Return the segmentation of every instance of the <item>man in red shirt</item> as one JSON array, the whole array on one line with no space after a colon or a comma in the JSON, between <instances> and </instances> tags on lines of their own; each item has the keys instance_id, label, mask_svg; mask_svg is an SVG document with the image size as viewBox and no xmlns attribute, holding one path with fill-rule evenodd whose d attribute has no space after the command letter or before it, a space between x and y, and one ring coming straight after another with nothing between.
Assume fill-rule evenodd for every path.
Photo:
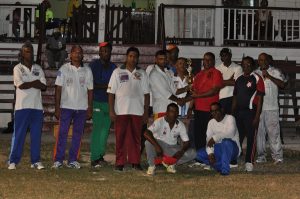
<instances>
[{"instance_id":1,"label":"man in red shirt","mask_svg":"<svg viewBox=\"0 0 300 199\"><path fill-rule=\"evenodd\" d=\"M192 88L191 96L186 99L190 100L194 99L194 119L195 117L194 126L194 138L196 150L197 150L206 146L206 136L207 126L210 119L210 105L214 102L219 102L219 92L222 87L222 81L223 83L222 75L219 70L215 69L215 56L212 52L208 52L204 54L203 61L203 69L195 77ZM189 106L189 112L192 109L192 105Z\"/></svg>"}]
</instances>

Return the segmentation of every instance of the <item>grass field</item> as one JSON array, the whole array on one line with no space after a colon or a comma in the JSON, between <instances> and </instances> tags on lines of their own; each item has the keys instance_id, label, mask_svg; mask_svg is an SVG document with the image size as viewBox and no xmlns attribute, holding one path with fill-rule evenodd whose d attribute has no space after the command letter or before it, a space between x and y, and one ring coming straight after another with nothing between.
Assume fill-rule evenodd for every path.
<instances>
[{"instance_id":1,"label":"grass field","mask_svg":"<svg viewBox=\"0 0 300 199\"><path fill-rule=\"evenodd\" d=\"M274 165L270 162L263 164L255 165L255 171L250 174L245 173L243 165L232 171L231 175L227 176L222 176L213 171L206 171L200 168L190 168L186 165L177 168L178 174L167 174L163 168L159 169L154 177L145 176L145 172L128 170L122 173L114 172L112 164L96 170L92 170L89 166L88 162L81 161L83 168L79 170L65 168L58 170L50 169L52 162L52 151L53 143L43 143L42 150L42 161L47 166L46 170L39 171L30 169L29 158L30 157L28 144L26 144L24 154L21 163L17 166L17 170L9 171L5 163L8 155L10 146L9 142L1 140L0 145L1 149L0 154L0 199L5 198L33 198L52 199L61 198L65 199L70 198L91 199L114 198L180 198L270 198L274 199L300 198L300 152L290 151L285 151L285 162L280 165ZM89 150L89 146L86 142L82 147L82 154L86 156ZM108 150L112 154L115 146L109 145ZM144 159L142 165L146 168ZM85 156L84 160L89 159Z\"/></svg>"}]
</instances>

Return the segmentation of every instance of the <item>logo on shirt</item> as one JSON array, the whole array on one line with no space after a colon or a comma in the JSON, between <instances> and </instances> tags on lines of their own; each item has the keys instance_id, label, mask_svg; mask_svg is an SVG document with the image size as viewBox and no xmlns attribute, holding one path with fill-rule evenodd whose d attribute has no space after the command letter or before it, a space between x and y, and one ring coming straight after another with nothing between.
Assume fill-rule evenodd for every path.
<instances>
[{"instance_id":1,"label":"logo on shirt","mask_svg":"<svg viewBox=\"0 0 300 199\"><path fill-rule=\"evenodd\" d=\"M142 80L141 79L142 74L138 72L135 72L134 75L134 79Z\"/></svg>"},{"instance_id":2,"label":"logo on shirt","mask_svg":"<svg viewBox=\"0 0 300 199\"><path fill-rule=\"evenodd\" d=\"M32 74L35 76L39 76L40 73L38 69L33 69Z\"/></svg>"},{"instance_id":3,"label":"logo on shirt","mask_svg":"<svg viewBox=\"0 0 300 199\"><path fill-rule=\"evenodd\" d=\"M249 80L248 83L245 85L249 88L251 88L252 84Z\"/></svg>"},{"instance_id":4,"label":"logo on shirt","mask_svg":"<svg viewBox=\"0 0 300 199\"><path fill-rule=\"evenodd\" d=\"M129 77L127 73L125 72L119 74L120 83L127 82L129 79Z\"/></svg>"}]
</instances>

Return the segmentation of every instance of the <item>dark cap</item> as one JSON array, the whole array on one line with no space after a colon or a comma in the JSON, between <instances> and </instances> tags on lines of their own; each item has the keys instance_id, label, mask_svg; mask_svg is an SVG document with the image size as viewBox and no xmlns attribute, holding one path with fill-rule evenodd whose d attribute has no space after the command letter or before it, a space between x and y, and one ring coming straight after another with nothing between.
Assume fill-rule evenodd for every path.
<instances>
[{"instance_id":1,"label":"dark cap","mask_svg":"<svg viewBox=\"0 0 300 199\"><path fill-rule=\"evenodd\" d=\"M231 54L232 56L232 53L230 49L228 48L224 48L220 51L220 55L223 54Z\"/></svg>"}]
</instances>

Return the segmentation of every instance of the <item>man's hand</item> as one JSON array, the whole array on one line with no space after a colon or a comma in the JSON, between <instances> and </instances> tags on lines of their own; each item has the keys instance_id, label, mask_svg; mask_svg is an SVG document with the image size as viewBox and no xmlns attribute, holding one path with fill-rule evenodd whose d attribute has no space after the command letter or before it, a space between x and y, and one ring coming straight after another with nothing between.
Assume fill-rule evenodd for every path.
<instances>
[{"instance_id":1,"label":"man's hand","mask_svg":"<svg viewBox=\"0 0 300 199\"><path fill-rule=\"evenodd\" d=\"M188 119L192 118L192 113L193 109L191 108L189 108L187 112L187 117Z\"/></svg>"},{"instance_id":2,"label":"man's hand","mask_svg":"<svg viewBox=\"0 0 300 199\"><path fill-rule=\"evenodd\" d=\"M213 138L212 138L208 141L207 146L211 148L212 147L214 146L215 142Z\"/></svg>"},{"instance_id":3,"label":"man's hand","mask_svg":"<svg viewBox=\"0 0 300 199\"><path fill-rule=\"evenodd\" d=\"M161 147L159 146L160 147L156 147L155 149L157 157L163 157L163 151Z\"/></svg>"},{"instance_id":4,"label":"man's hand","mask_svg":"<svg viewBox=\"0 0 300 199\"><path fill-rule=\"evenodd\" d=\"M180 150L176 152L176 153L172 156L178 160L184 155L184 151L182 150Z\"/></svg>"},{"instance_id":5,"label":"man's hand","mask_svg":"<svg viewBox=\"0 0 300 199\"><path fill-rule=\"evenodd\" d=\"M93 112L93 108L89 106L87 110L87 120L91 119L92 117Z\"/></svg>"},{"instance_id":6,"label":"man's hand","mask_svg":"<svg viewBox=\"0 0 300 199\"><path fill-rule=\"evenodd\" d=\"M259 117L255 117L252 123L252 124L255 129L258 129L259 124L259 120L260 118Z\"/></svg>"},{"instance_id":7,"label":"man's hand","mask_svg":"<svg viewBox=\"0 0 300 199\"><path fill-rule=\"evenodd\" d=\"M116 118L116 114L114 110L111 110L109 113L111 121L113 121L114 122Z\"/></svg>"},{"instance_id":8,"label":"man's hand","mask_svg":"<svg viewBox=\"0 0 300 199\"><path fill-rule=\"evenodd\" d=\"M185 102L184 98L178 98L176 101L179 106L183 106L185 103Z\"/></svg>"},{"instance_id":9,"label":"man's hand","mask_svg":"<svg viewBox=\"0 0 300 199\"><path fill-rule=\"evenodd\" d=\"M54 114L57 120L61 119L60 118L61 111L60 108L55 108L55 114Z\"/></svg>"},{"instance_id":10,"label":"man's hand","mask_svg":"<svg viewBox=\"0 0 300 199\"><path fill-rule=\"evenodd\" d=\"M212 165L212 167L215 163L216 162L215 157L213 153L212 153L208 155L208 157L210 165Z\"/></svg>"}]
</instances>

